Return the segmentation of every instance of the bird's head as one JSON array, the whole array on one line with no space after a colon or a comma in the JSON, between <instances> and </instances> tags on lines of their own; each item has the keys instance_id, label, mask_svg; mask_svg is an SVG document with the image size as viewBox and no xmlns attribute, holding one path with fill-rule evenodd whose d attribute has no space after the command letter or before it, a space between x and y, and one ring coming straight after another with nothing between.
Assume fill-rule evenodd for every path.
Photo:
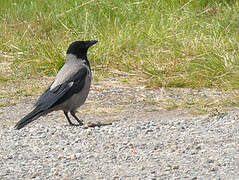
<instances>
[{"instance_id":1,"label":"bird's head","mask_svg":"<svg viewBox=\"0 0 239 180\"><path fill-rule=\"evenodd\" d=\"M87 41L76 41L70 44L70 45L67 51L67 54L72 54L77 56L77 58L84 58L86 57L88 48L98 42L97 40L91 40Z\"/></svg>"}]
</instances>

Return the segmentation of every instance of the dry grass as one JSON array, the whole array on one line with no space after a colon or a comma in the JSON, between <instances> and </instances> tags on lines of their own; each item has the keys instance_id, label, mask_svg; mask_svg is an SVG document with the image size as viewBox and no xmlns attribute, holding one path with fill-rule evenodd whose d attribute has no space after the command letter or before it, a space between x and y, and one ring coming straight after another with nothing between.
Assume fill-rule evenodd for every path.
<instances>
[{"instance_id":1,"label":"dry grass","mask_svg":"<svg viewBox=\"0 0 239 180\"><path fill-rule=\"evenodd\" d=\"M0 50L0 84L3 88L0 93L1 97L15 98L38 95L42 92L64 63L65 53L68 46L73 40L96 39L100 42L94 47L90 49L89 56L92 66L95 81L110 78L133 85L138 84L143 84L149 87L153 87L216 88L227 90L234 90L239 88L239 43L238 18L239 5L238 1L229 1L225 0L213 1L196 0L170 1L163 0L137 1L130 2L126 0L103 1L93 0L83 2L75 0L70 2L61 0L30 1L26 0L18 1L12 0L8 1L4 0L0 2ZM166 104L171 108L182 106L186 107L191 106L202 108L212 105L208 102L200 99L190 101L184 100L180 102L165 100ZM219 100L219 104L228 100ZM231 104L238 104L235 99ZM218 106L216 102L212 106Z\"/></svg>"}]
</instances>

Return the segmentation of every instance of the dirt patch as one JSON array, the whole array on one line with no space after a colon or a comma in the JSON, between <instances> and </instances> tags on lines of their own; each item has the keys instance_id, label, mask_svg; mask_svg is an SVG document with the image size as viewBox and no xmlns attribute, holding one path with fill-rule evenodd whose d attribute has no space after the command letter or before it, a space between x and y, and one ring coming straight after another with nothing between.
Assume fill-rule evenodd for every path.
<instances>
[{"instance_id":1,"label":"dirt patch","mask_svg":"<svg viewBox=\"0 0 239 180\"><path fill-rule=\"evenodd\" d=\"M194 89L184 89L168 88L148 89L143 86L125 86L122 82L122 84L117 81L101 81L103 82L93 84L88 98L85 104L78 111L78 116L87 122L103 121L114 122L129 117L139 117L150 114L166 118L177 117L179 116L190 117L198 115L194 113L196 110L201 113L214 115L223 114L227 110L220 105L216 105L216 102L220 102L221 99L232 96L229 92L207 89L196 90ZM4 97L1 98L2 107L0 109L1 124L3 125L14 124L31 110L34 103L37 98L35 93L32 97L30 92L27 96L22 96L20 92L18 98L10 100ZM65 118L62 112L54 112L43 118L42 124L43 122L50 123L46 120L50 117L60 117L62 123L66 123ZM52 79L47 80L43 81L41 87L43 93L44 87L48 86L47 82ZM58 119L57 121L49 122L51 123L58 123ZM214 104L214 106L210 106L210 103ZM35 83L32 80L30 84Z\"/></svg>"}]
</instances>

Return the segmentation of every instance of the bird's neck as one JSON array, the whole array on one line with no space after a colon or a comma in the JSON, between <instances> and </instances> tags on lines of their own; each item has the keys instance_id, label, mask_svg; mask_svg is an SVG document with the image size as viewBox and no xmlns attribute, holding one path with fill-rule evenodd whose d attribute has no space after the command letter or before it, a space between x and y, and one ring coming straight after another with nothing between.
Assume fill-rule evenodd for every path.
<instances>
[{"instance_id":1,"label":"bird's neck","mask_svg":"<svg viewBox=\"0 0 239 180\"><path fill-rule=\"evenodd\" d=\"M91 69L90 64L86 55L78 56L71 54L67 54L66 59L66 63L71 61L72 62L77 63L75 64L79 63L83 63L82 62L89 67L90 71Z\"/></svg>"},{"instance_id":2,"label":"bird's neck","mask_svg":"<svg viewBox=\"0 0 239 180\"><path fill-rule=\"evenodd\" d=\"M90 64L87 58L87 56L84 60L83 58L83 63L88 66L91 71L91 69Z\"/></svg>"}]
</instances>

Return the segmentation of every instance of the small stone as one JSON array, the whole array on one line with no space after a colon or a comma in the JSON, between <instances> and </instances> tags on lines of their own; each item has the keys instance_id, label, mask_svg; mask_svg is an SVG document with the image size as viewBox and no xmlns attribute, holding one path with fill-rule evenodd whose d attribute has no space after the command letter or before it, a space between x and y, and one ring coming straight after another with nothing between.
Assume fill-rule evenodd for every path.
<instances>
[{"instance_id":1,"label":"small stone","mask_svg":"<svg viewBox=\"0 0 239 180\"><path fill-rule=\"evenodd\" d=\"M209 159L208 162L209 163L214 163L214 160L213 159Z\"/></svg>"},{"instance_id":2,"label":"small stone","mask_svg":"<svg viewBox=\"0 0 239 180\"><path fill-rule=\"evenodd\" d=\"M193 155L197 154L197 151L192 150L191 155Z\"/></svg>"},{"instance_id":3,"label":"small stone","mask_svg":"<svg viewBox=\"0 0 239 180\"><path fill-rule=\"evenodd\" d=\"M213 168L209 171L217 171L217 168Z\"/></svg>"},{"instance_id":4,"label":"small stone","mask_svg":"<svg viewBox=\"0 0 239 180\"><path fill-rule=\"evenodd\" d=\"M145 171L145 167L142 166L140 169L143 171L144 169Z\"/></svg>"},{"instance_id":5,"label":"small stone","mask_svg":"<svg viewBox=\"0 0 239 180\"><path fill-rule=\"evenodd\" d=\"M13 157L14 156L10 155L6 158L8 159L12 159Z\"/></svg>"},{"instance_id":6,"label":"small stone","mask_svg":"<svg viewBox=\"0 0 239 180\"><path fill-rule=\"evenodd\" d=\"M73 160L77 159L75 154L72 154L70 157L71 160Z\"/></svg>"},{"instance_id":7,"label":"small stone","mask_svg":"<svg viewBox=\"0 0 239 180\"><path fill-rule=\"evenodd\" d=\"M65 157L62 155L58 155L57 159L58 158L59 159L63 159Z\"/></svg>"},{"instance_id":8,"label":"small stone","mask_svg":"<svg viewBox=\"0 0 239 180\"><path fill-rule=\"evenodd\" d=\"M201 146L199 144L196 148L196 150L201 150Z\"/></svg>"},{"instance_id":9,"label":"small stone","mask_svg":"<svg viewBox=\"0 0 239 180\"><path fill-rule=\"evenodd\" d=\"M81 154L82 153L76 153L76 155L75 153L76 159L80 158Z\"/></svg>"},{"instance_id":10,"label":"small stone","mask_svg":"<svg viewBox=\"0 0 239 180\"><path fill-rule=\"evenodd\" d=\"M40 174L38 172L34 172L36 173L33 173L32 178L35 178L39 176Z\"/></svg>"},{"instance_id":11,"label":"small stone","mask_svg":"<svg viewBox=\"0 0 239 180\"><path fill-rule=\"evenodd\" d=\"M147 129L145 133L147 134L151 132L153 132L153 130L152 129L148 129L148 131Z\"/></svg>"}]
</instances>

